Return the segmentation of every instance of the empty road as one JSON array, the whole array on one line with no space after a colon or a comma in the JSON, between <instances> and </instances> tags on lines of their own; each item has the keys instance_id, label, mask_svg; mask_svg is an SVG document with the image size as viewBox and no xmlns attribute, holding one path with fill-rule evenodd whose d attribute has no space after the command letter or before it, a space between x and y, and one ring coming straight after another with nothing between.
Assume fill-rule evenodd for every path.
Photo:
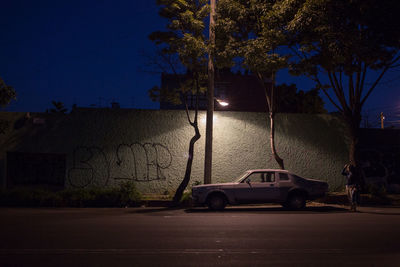
<instances>
[{"instance_id":1,"label":"empty road","mask_svg":"<svg viewBox=\"0 0 400 267\"><path fill-rule=\"evenodd\" d=\"M361 207L360 212L352 213L338 206L311 207L303 211L286 211L277 206L230 207L222 212L212 212L201 208L195 209L137 208L115 209L46 209L4 208L0 209L0 266L400 266L400 208Z\"/></svg>"}]
</instances>

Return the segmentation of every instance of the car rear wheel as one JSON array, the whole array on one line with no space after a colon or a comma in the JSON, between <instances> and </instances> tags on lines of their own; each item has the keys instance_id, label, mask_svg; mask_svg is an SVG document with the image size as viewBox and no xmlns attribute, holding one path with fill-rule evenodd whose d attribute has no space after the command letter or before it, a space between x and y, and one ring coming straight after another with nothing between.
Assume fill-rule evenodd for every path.
<instances>
[{"instance_id":1,"label":"car rear wheel","mask_svg":"<svg viewBox=\"0 0 400 267\"><path fill-rule=\"evenodd\" d=\"M290 196L284 206L289 208L297 210L302 209L306 206L306 199L304 195L305 194L294 194Z\"/></svg>"},{"instance_id":2,"label":"car rear wheel","mask_svg":"<svg viewBox=\"0 0 400 267\"><path fill-rule=\"evenodd\" d=\"M223 210L225 207L227 203L226 199L223 195L217 194L210 196L207 202L208 207L212 210Z\"/></svg>"}]
</instances>

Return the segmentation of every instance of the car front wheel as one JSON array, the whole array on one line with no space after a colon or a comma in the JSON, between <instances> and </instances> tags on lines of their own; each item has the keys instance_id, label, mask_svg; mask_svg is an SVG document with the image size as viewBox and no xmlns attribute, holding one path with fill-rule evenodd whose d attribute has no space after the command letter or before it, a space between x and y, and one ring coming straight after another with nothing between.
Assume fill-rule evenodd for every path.
<instances>
[{"instance_id":1,"label":"car front wheel","mask_svg":"<svg viewBox=\"0 0 400 267\"><path fill-rule=\"evenodd\" d=\"M293 194L295 195L291 195L288 199L286 204L285 202L285 207L289 207L288 208L297 210L302 209L306 206L306 199L304 195L302 194Z\"/></svg>"},{"instance_id":2,"label":"car front wheel","mask_svg":"<svg viewBox=\"0 0 400 267\"><path fill-rule=\"evenodd\" d=\"M209 209L214 210L223 210L225 207L227 203L226 198L222 195L212 195L208 200L207 204L209 208Z\"/></svg>"}]
</instances>

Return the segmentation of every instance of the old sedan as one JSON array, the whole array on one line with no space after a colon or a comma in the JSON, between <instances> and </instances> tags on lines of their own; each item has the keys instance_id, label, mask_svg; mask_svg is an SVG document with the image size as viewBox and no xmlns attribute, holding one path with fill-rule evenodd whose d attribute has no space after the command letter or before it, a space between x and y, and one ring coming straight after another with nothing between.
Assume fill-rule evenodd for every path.
<instances>
[{"instance_id":1,"label":"old sedan","mask_svg":"<svg viewBox=\"0 0 400 267\"><path fill-rule=\"evenodd\" d=\"M235 181L231 183L211 184L193 186L192 191L192 196L195 204L200 205L206 205L213 210L223 210L227 204L233 205L255 203L278 203L288 208L295 209L301 209L305 207L307 200L312 200L318 198L323 197L328 190L328 184L322 181L302 178L285 170L267 169L260 169L247 171Z\"/></svg>"}]
</instances>

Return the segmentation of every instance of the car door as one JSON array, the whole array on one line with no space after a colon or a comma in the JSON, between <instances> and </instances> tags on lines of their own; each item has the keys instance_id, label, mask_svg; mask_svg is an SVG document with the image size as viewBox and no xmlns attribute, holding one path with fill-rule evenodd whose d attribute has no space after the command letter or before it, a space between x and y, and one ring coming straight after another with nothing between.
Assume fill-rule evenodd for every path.
<instances>
[{"instance_id":1,"label":"car door","mask_svg":"<svg viewBox=\"0 0 400 267\"><path fill-rule=\"evenodd\" d=\"M276 177L278 182L277 186L278 186L280 194L280 198L281 202L285 201L287 198L289 190L293 187L293 184L290 177L290 174L285 172L280 172L275 174L277 175L275 176L279 176L279 178Z\"/></svg>"},{"instance_id":2,"label":"car door","mask_svg":"<svg viewBox=\"0 0 400 267\"><path fill-rule=\"evenodd\" d=\"M253 172L248 176L239 184L236 187L234 191L236 201L240 203L260 203L273 201L278 198L280 193L278 188L276 187L275 172Z\"/></svg>"}]
</instances>

